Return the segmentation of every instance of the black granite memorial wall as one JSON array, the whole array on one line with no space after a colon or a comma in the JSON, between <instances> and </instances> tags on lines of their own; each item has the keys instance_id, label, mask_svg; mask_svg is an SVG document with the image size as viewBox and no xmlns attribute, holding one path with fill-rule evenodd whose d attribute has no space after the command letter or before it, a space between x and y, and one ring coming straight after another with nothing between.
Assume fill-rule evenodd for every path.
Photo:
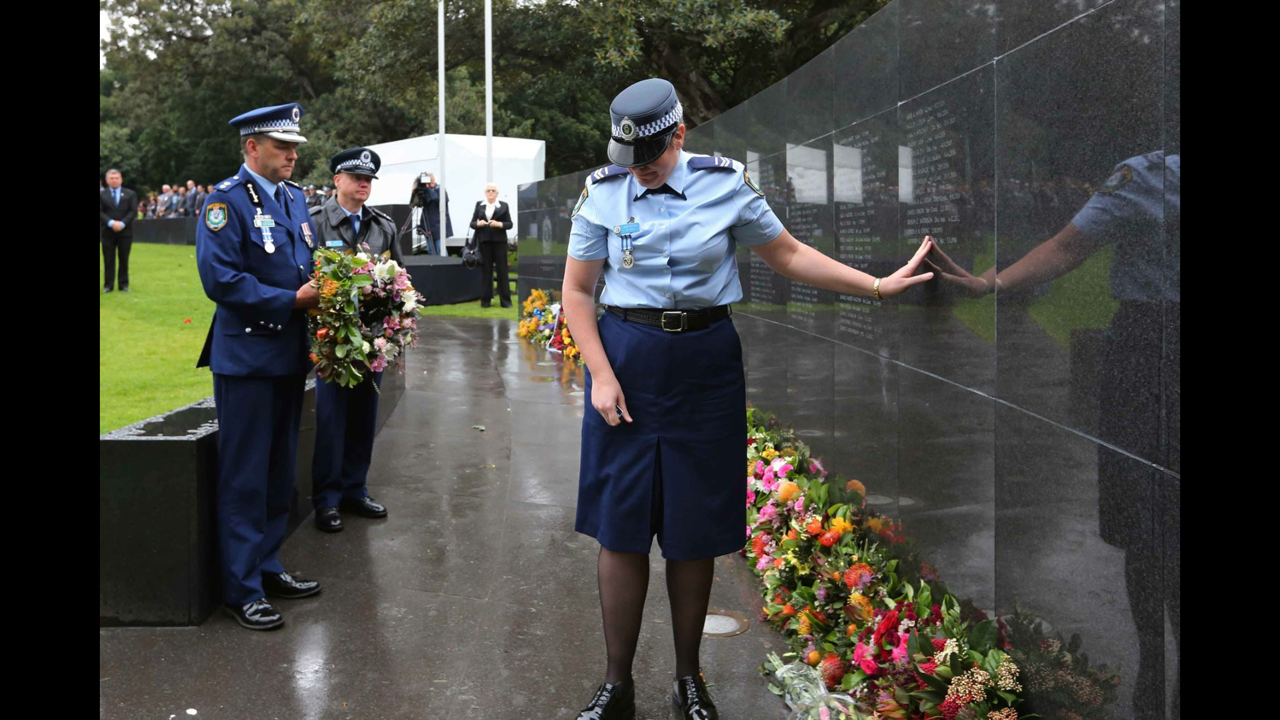
<instances>
[{"instance_id":1,"label":"black granite memorial wall","mask_svg":"<svg viewBox=\"0 0 1280 720\"><path fill-rule=\"evenodd\" d=\"M900 267L928 233L941 251L929 259L960 271L884 301L817 290L777 275L747 249L737 251L743 298L732 317L744 342L749 401L792 424L833 473L866 483L869 503L896 517L955 592L992 615L1028 611L1067 636L1078 632L1091 662L1120 669L1120 699L1107 710L1115 717L1177 718L1180 650L1180 56L1178 0L896 0L798 70L759 95L688 132L687 150L741 160L795 238L846 264L881 277ZM521 187L521 299L533 288L560 290L572 210L586 171ZM1003 284L986 293L978 277L995 268ZM1099 215L1086 205L1116 199Z\"/></svg>"},{"instance_id":2,"label":"black granite memorial wall","mask_svg":"<svg viewBox=\"0 0 1280 720\"><path fill-rule=\"evenodd\" d=\"M204 621L220 604L215 517L215 491L218 432L216 409L212 397L100 436L100 626L139 625L172 626L197 625ZM297 476L287 533L291 534L313 512L310 500L311 466L315 443L315 378L310 378L305 394L298 447ZM375 428L380 431L405 390L405 374L394 368L384 373Z\"/></svg>"}]
</instances>

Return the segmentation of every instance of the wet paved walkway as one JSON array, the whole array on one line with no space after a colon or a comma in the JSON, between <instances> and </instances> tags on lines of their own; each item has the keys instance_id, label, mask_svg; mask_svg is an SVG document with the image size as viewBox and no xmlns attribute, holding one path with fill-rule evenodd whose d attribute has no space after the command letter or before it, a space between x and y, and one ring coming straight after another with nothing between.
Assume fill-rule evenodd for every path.
<instances>
[{"instance_id":1,"label":"wet paved walkway","mask_svg":"<svg viewBox=\"0 0 1280 720\"><path fill-rule=\"evenodd\" d=\"M390 507L386 521L346 516L344 532L325 536L308 521L285 543L282 559L287 569L324 583L320 597L279 603L287 624L279 631L254 634L219 612L198 628L113 628L100 630L100 718L130 718L204 718L573 718L602 679L605 657L595 573L597 543L573 531L583 394L582 371L516 337L514 321L424 317L420 347L409 356L405 394L376 441L369 492ZM735 555L719 558L711 606L751 617L751 630L737 637L703 639L703 665L726 720L784 718L782 701L770 692L757 669L769 650L784 651L781 635L754 622L759 605L754 578L744 560ZM644 626L635 667L639 718L666 718L674 662L663 561L655 544Z\"/></svg>"}]
</instances>

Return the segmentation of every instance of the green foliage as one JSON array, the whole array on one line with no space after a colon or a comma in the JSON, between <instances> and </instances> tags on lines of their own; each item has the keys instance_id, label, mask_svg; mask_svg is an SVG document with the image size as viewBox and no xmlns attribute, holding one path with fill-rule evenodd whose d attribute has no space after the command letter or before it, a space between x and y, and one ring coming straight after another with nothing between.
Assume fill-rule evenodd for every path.
<instances>
[{"instance_id":1,"label":"green foliage","mask_svg":"<svg viewBox=\"0 0 1280 720\"><path fill-rule=\"evenodd\" d=\"M102 43L107 65L100 72L101 170L117 165L125 174L126 185L144 190L190 179L206 184L226 178L240 164L238 142L225 122L254 107L293 101L304 104L304 145L292 179L302 183L330 183L326 159L342 148L437 132L436 4L419 0L350 3L339 0L101 0L111 22L110 38ZM494 133L546 140L547 178L605 163L609 100L624 86L649 76L672 79L684 100L688 127L703 123L788 75L884 5L888 0L691 0L599 0L528 3L494 0ZM484 134L484 21L482 0L456 0L446 5L447 131Z\"/></svg>"}]
</instances>

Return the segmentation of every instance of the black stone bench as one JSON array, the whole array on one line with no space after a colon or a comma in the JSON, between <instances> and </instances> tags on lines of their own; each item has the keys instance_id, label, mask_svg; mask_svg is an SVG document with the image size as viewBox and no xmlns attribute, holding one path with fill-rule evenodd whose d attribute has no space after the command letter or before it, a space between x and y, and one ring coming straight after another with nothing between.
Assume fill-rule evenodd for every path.
<instances>
[{"instance_id":1,"label":"black stone bench","mask_svg":"<svg viewBox=\"0 0 1280 720\"><path fill-rule=\"evenodd\" d=\"M212 397L100 436L100 626L140 625L161 626L187 626L201 624L219 605L219 577L215 523L215 493L218 432L214 402ZM287 534L291 533L311 515L310 490L311 466L315 440L315 378L308 380L300 426L297 475ZM394 367L384 374L376 426L379 431L404 393L405 375Z\"/></svg>"}]
</instances>

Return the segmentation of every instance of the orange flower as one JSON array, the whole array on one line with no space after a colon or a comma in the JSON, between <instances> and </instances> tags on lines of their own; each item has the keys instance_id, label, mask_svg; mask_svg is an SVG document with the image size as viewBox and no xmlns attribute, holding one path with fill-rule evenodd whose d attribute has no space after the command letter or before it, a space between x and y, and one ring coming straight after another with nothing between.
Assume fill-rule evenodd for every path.
<instances>
[{"instance_id":1,"label":"orange flower","mask_svg":"<svg viewBox=\"0 0 1280 720\"><path fill-rule=\"evenodd\" d=\"M852 611L852 616L858 619L865 619L873 616L873 609L871 601L859 593L854 593L850 596L847 608Z\"/></svg>"},{"instance_id":2,"label":"orange flower","mask_svg":"<svg viewBox=\"0 0 1280 720\"><path fill-rule=\"evenodd\" d=\"M790 529L786 535L786 539L796 540L798 537L797 533L795 529Z\"/></svg>"},{"instance_id":3,"label":"orange flower","mask_svg":"<svg viewBox=\"0 0 1280 720\"><path fill-rule=\"evenodd\" d=\"M774 567L779 569L783 567L784 563L784 558L775 558L774 563Z\"/></svg>"},{"instance_id":4,"label":"orange flower","mask_svg":"<svg viewBox=\"0 0 1280 720\"><path fill-rule=\"evenodd\" d=\"M310 361L313 363L317 363L319 359L317 355L313 352L309 354Z\"/></svg>"},{"instance_id":5,"label":"orange flower","mask_svg":"<svg viewBox=\"0 0 1280 720\"><path fill-rule=\"evenodd\" d=\"M782 610L782 614L786 616L793 616L797 614L796 609L789 603L787 603Z\"/></svg>"},{"instance_id":6,"label":"orange flower","mask_svg":"<svg viewBox=\"0 0 1280 720\"><path fill-rule=\"evenodd\" d=\"M806 614L801 614L797 630L800 635L807 635L811 634L811 622L810 617Z\"/></svg>"},{"instance_id":7,"label":"orange flower","mask_svg":"<svg viewBox=\"0 0 1280 720\"><path fill-rule=\"evenodd\" d=\"M847 626L846 635L847 637L852 638L856 633L858 629L856 623L851 623Z\"/></svg>"},{"instance_id":8,"label":"orange flower","mask_svg":"<svg viewBox=\"0 0 1280 720\"><path fill-rule=\"evenodd\" d=\"M864 485L857 480L850 480L846 485L846 490L850 492L855 492L864 496L865 497L866 490Z\"/></svg>"},{"instance_id":9,"label":"orange flower","mask_svg":"<svg viewBox=\"0 0 1280 720\"><path fill-rule=\"evenodd\" d=\"M825 547L832 547L837 542L838 542L842 534L839 530L832 529L822 533L819 539L820 543Z\"/></svg>"},{"instance_id":10,"label":"orange flower","mask_svg":"<svg viewBox=\"0 0 1280 720\"><path fill-rule=\"evenodd\" d=\"M817 650L813 650L809 655L807 661L810 666L816 666L819 662L821 658L821 653Z\"/></svg>"},{"instance_id":11,"label":"orange flower","mask_svg":"<svg viewBox=\"0 0 1280 720\"><path fill-rule=\"evenodd\" d=\"M779 485L777 492L779 499L783 502L790 502L799 491L798 485L792 481L784 480Z\"/></svg>"},{"instance_id":12,"label":"orange flower","mask_svg":"<svg viewBox=\"0 0 1280 720\"><path fill-rule=\"evenodd\" d=\"M821 532L822 526L821 518L816 517L811 519L805 527L806 531L811 535L815 535Z\"/></svg>"},{"instance_id":13,"label":"orange flower","mask_svg":"<svg viewBox=\"0 0 1280 720\"><path fill-rule=\"evenodd\" d=\"M850 567L846 572L843 579L845 583L851 590L856 588L860 585L864 586L869 583L874 574L872 568L864 563L859 563Z\"/></svg>"}]
</instances>

